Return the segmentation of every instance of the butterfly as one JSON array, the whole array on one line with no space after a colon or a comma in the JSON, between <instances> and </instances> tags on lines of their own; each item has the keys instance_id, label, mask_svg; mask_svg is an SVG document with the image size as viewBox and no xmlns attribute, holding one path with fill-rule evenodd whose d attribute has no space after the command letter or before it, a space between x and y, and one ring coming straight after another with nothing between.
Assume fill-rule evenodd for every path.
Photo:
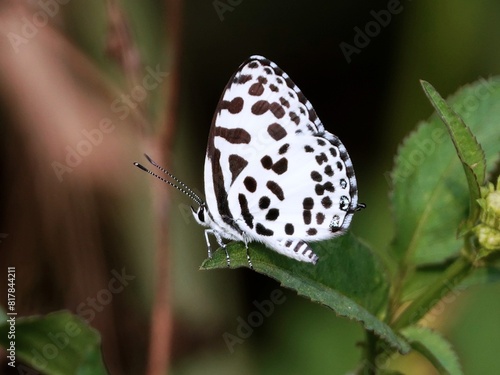
<instances>
[{"instance_id":1,"label":"butterfly","mask_svg":"<svg viewBox=\"0 0 500 375\"><path fill-rule=\"evenodd\" d=\"M348 229L354 212L364 208L365 204L358 204L358 191L353 165L346 149L338 137L326 131L311 104L286 73L273 62L256 54L245 61L233 75L226 86L218 103L209 133L204 171L205 201L174 176L147 157L150 162L174 180L177 184L160 177L138 163L133 163L138 167L175 187L190 197L199 206L191 210L197 222L206 228L205 235L209 258L211 254L209 235L213 235L219 244L226 252L227 263L230 267L230 259L224 240L242 241L246 246L248 263L252 267L247 245L254 241L261 242L271 249L293 259L315 264L319 259L308 243L325 240L342 235Z\"/></svg>"}]
</instances>

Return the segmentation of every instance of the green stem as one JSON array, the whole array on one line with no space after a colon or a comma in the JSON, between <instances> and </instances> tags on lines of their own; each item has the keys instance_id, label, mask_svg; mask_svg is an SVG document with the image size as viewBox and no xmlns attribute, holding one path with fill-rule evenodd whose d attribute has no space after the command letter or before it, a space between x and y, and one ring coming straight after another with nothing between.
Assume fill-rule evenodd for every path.
<instances>
[{"instance_id":1,"label":"green stem","mask_svg":"<svg viewBox=\"0 0 500 375\"><path fill-rule=\"evenodd\" d=\"M377 354L377 347L376 349L377 342L377 338L373 332L366 330L365 359L364 366L362 370L361 374L366 375L375 375L377 372L376 360Z\"/></svg>"},{"instance_id":2,"label":"green stem","mask_svg":"<svg viewBox=\"0 0 500 375\"><path fill-rule=\"evenodd\" d=\"M420 320L423 316L443 298L453 290L469 273L473 267L472 261L464 256L460 256L440 277L437 281L430 286L426 291L412 302L394 321L391 325L394 330L398 331L403 328L413 324ZM455 295L458 292L454 291Z\"/></svg>"}]
</instances>

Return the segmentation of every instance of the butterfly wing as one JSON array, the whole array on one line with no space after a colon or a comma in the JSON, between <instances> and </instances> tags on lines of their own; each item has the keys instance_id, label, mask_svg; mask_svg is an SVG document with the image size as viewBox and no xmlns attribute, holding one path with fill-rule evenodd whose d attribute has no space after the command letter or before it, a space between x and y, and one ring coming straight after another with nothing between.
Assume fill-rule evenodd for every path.
<instances>
[{"instance_id":1,"label":"butterfly wing","mask_svg":"<svg viewBox=\"0 0 500 375\"><path fill-rule=\"evenodd\" d=\"M218 105L209 136L205 166L205 187L208 206L214 221L226 232L243 234L247 237L264 242L277 250L276 241L300 241L294 246L298 248L301 240L320 240L338 235L348 227L353 211L357 204L357 188L352 164L345 148L338 138L325 130L312 106L288 75L272 62L260 56L253 56L242 65L229 82ZM268 207L262 208L261 200L266 196L270 201ZM307 208L311 205L306 197L313 199L313 207ZM309 254L310 249L304 248L303 252Z\"/></svg>"},{"instance_id":2,"label":"butterfly wing","mask_svg":"<svg viewBox=\"0 0 500 375\"><path fill-rule=\"evenodd\" d=\"M338 148L322 137L310 135L303 135L288 139L284 139L276 145L268 147L259 158L251 159L248 165L240 174L231 187L228 196L229 207L238 226L253 239L267 244L276 250L288 254L290 249L283 249L283 241L301 240L305 242L325 240L342 234L348 227L353 213L352 198L344 164L340 157ZM305 246L301 251L308 251Z\"/></svg>"}]
</instances>

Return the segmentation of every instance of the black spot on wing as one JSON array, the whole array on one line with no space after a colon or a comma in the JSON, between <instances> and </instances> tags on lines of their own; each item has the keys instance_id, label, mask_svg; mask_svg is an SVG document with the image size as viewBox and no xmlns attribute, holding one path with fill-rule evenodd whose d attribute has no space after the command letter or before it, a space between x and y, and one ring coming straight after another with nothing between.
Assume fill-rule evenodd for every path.
<instances>
[{"instance_id":1,"label":"black spot on wing","mask_svg":"<svg viewBox=\"0 0 500 375\"><path fill-rule=\"evenodd\" d=\"M288 162L286 158L284 157L279 160L275 163L274 164L272 159L269 155L265 155L265 156L261 158L261 164L264 168L268 170L271 169L276 173L280 175L286 172L288 167Z\"/></svg>"},{"instance_id":2,"label":"black spot on wing","mask_svg":"<svg viewBox=\"0 0 500 375\"><path fill-rule=\"evenodd\" d=\"M278 153L281 155L285 154L287 152L290 145L287 143L285 144L279 148Z\"/></svg>"},{"instance_id":3,"label":"black spot on wing","mask_svg":"<svg viewBox=\"0 0 500 375\"><path fill-rule=\"evenodd\" d=\"M269 190L280 200L283 201L285 198L282 188L275 182L273 181L268 181L266 185Z\"/></svg>"},{"instance_id":4,"label":"black spot on wing","mask_svg":"<svg viewBox=\"0 0 500 375\"><path fill-rule=\"evenodd\" d=\"M341 196L340 200L339 207L342 211L348 211L349 205L350 202L348 197L346 196Z\"/></svg>"},{"instance_id":5,"label":"black spot on wing","mask_svg":"<svg viewBox=\"0 0 500 375\"><path fill-rule=\"evenodd\" d=\"M316 221L318 225L320 225L324 222L325 216L323 213L319 212L316 215Z\"/></svg>"},{"instance_id":6,"label":"black spot on wing","mask_svg":"<svg viewBox=\"0 0 500 375\"><path fill-rule=\"evenodd\" d=\"M283 117L285 113L285 110L284 110L282 105L276 102L270 103L268 101L264 100L260 100L253 104L251 108L251 112L255 115L262 115L268 111L269 110L275 117L279 119Z\"/></svg>"},{"instance_id":7,"label":"black spot on wing","mask_svg":"<svg viewBox=\"0 0 500 375\"><path fill-rule=\"evenodd\" d=\"M272 168L273 164L272 158L268 155L265 155L265 156L261 158L261 163L263 167L264 168L268 170Z\"/></svg>"},{"instance_id":8,"label":"black spot on wing","mask_svg":"<svg viewBox=\"0 0 500 375\"><path fill-rule=\"evenodd\" d=\"M258 202L259 208L263 210L268 208L270 204L270 198L266 196L262 196L259 200L259 204Z\"/></svg>"},{"instance_id":9,"label":"black spot on wing","mask_svg":"<svg viewBox=\"0 0 500 375\"><path fill-rule=\"evenodd\" d=\"M279 175L280 175L286 172L288 167L288 162L286 158L282 158L272 165L272 169L273 171Z\"/></svg>"},{"instance_id":10,"label":"black spot on wing","mask_svg":"<svg viewBox=\"0 0 500 375\"><path fill-rule=\"evenodd\" d=\"M322 204L324 208L325 208L329 209L332 205L332 201L330 197L326 196L327 197L324 197L321 201Z\"/></svg>"},{"instance_id":11,"label":"black spot on wing","mask_svg":"<svg viewBox=\"0 0 500 375\"><path fill-rule=\"evenodd\" d=\"M275 221L279 216L279 209L273 208L269 210L265 217L267 221Z\"/></svg>"},{"instance_id":12,"label":"black spot on wing","mask_svg":"<svg viewBox=\"0 0 500 375\"><path fill-rule=\"evenodd\" d=\"M317 230L314 228L309 228L306 232L307 234L312 236L317 234Z\"/></svg>"},{"instance_id":13,"label":"black spot on wing","mask_svg":"<svg viewBox=\"0 0 500 375\"><path fill-rule=\"evenodd\" d=\"M311 223L311 211L309 210L304 210L303 213L303 219L305 224L308 225Z\"/></svg>"},{"instance_id":14,"label":"black spot on wing","mask_svg":"<svg viewBox=\"0 0 500 375\"><path fill-rule=\"evenodd\" d=\"M288 108L290 107L290 103L285 98L281 97L280 96L280 100L279 98L281 104L286 107Z\"/></svg>"},{"instance_id":15,"label":"black spot on wing","mask_svg":"<svg viewBox=\"0 0 500 375\"><path fill-rule=\"evenodd\" d=\"M215 135L223 138L230 143L235 144L246 144L250 143L251 139L251 135L245 130L241 128L227 128L219 126L216 126L215 131Z\"/></svg>"},{"instance_id":16,"label":"black spot on wing","mask_svg":"<svg viewBox=\"0 0 500 375\"><path fill-rule=\"evenodd\" d=\"M276 102L275 102L270 105L270 110L274 115L275 117L279 119L283 117L285 115L285 111L282 105Z\"/></svg>"},{"instance_id":17,"label":"black spot on wing","mask_svg":"<svg viewBox=\"0 0 500 375\"><path fill-rule=\"evenodd\" d=\"M309 210L313 209L314 205L314 201L313 198L309 197L305 197L303 201L303 206L304 210Z\"/></svg>"},{"instance_id":18,"label":"black spot on wing","mask_svg":"<svg viewBox=\"0 0 500 375\"><path fill-rule=\"evenodd\" d=\"M315 156L315 158L318 164L320 165L324 162L327 162L328 160L328 159L325 153L324 154L323 152L318 155Z\"/></svg>"},{"instance_id":19,"label":"black spot on wing","mask_svg":"<svg viewBox=\"0 0 500 375\"><path fill-rule=\"evenodd\" d=\"M324 170L324 172L327 176L332 177L334 174L334 172L331 166L329 165L327 165Z\"/></svg>"},{"instance_id":20,"label":"black spot on wing","mask_svg":"<svg viewBox=\"0 0 500 375\"><path fill-rule=\"evenodd\" d=\"M241 74L239 75L234 77L233 82L235 84L243 84L247 82L252 79L252 76L247 74Z\"/></svg>"},{"instance_id":21,"label":"black spot on wing","mask_svg":"<svg viewBox=\"0 0 500 375\"><path fill-rule=\"evenodd\" d=\"M249 95L254 96L261 96L264 92L264 85L258 82L256 82L250 87L248 91Z\"/></svg>"},{"instance_id":22,"label":"black spot on wing","mask_svg":"<svg viewBox=\"0 0 500 375\"><path fill-rule=\"evenodd\" d=\"M254 219L253 215L249 212L248 202L245 195L240 193L238 196L238 200L240 205L241 211L242 216L247 226L253 229L253 219Z\"/></svg>"},{"instance_id":23,"label":"black spot on wing","mask_svg":"<svg viewBox=\"0 0 500 375\"><path fill-rule=\"evenodd\" d=\"M252 193L256 191L257 186L257 182L253 177L249 176L246 176L243 182L247 190Z\"/></svg>"},{"instance_id":24,"label":"black spot on wing","mask_svg":"<svg viewBox=\"0 0 500 375\"><path fill-rule=\"evenodd\" d=\"M335 190L333 184L329 181L323 184L316 184L315 189L316 194L319 195L323 195L325 191L334 192Z\"/></svg>"},{"instance_id":25,"label":"black spot on wing","mask_svg":"<svg viewBox=\"0 0 500 375\"><path fill-rule=\"evenodd\" d=\"M226 101L226 100L221 101L218 109L221 110L228 110L230 113L235 114L239 113L242 110L244 102L243 98L239 97L236 97L230 101Z\"/></svg>"},{"instance_id":26,"label":"black spot on wing","mask_svg":"<svg viewBox=\"0 0 500 375\"><path fill-rule=\"evenodd\" d=\"M271 236L275 233L273 231L263 226L261 223L257 223L256 228L257 235L258 234L264 236Z\"/></svg>"},{"instance_id":27,"label":"black spot on wing","mask_svg":"<svg viewBox=\"0 0 500 375\"><path fill-rule=\"evenodd\" d=\"M293 235L294 231L294 227L293 224L289 223L288 222L285 226L285 233L288 235Z\"/></svg>"},{"instance_id":28,"label":"black spot on wing","mask_svg":"<svg viewBox=\"0 0 500 375\"><path fill-rule=\"evenodd\" d=\"M220 160L221 155L219 150L217 148L213 148L212 153L210 160L212 168L212 177L214 192L216 198L217 204L217 209L220 214L223 218L226 223L232 223L232 214L229 208L226 189L224 183L224 174L223 176Z\"/></svg>"},{"instance_id":29,"label":"black spot on wing","mask_svg":"<svg viewBox=\"0 0 500 375\"><path fill-rule=\"evenodd\" d=\"M322 177L320 173L316 171L312 171L310 175L312 180L317 182L321 182L322 181Z\"/></svg>"},{"instance_id":30,"label":"black spot on wing","mask_svg":"<svg viewBox=\"0 0 500 375\"><path fill-rule=\"evenodd\" d=\"M290 118L290 120L296 124L297 125L301 124L300 123L300 118L301 117L297 116L295 112L291 111L289 114Z\"/></svg>"},{"instance_id":31,"label":"black spot on wing","mask_svg":"<svg viewBox=\"0 0 500 375\"><path fill-rule=\"evenodd\" d=\"M240 156L235 154L231 154L228 159L229 161L229 166L231 174L231 185L245 167L247 166L248 162ZM219 154L220 156L220 151Z\"/></svg>"},{"instance_id":32,"label":"black spot on wing","mask_svg":"<svg viewBox=\"0 0 500 375\"><path fill-rule=\"evenodd\" d=\"M270 106L269 102L265 100L260 100L253 104L251 108L251 112L255 115L261 115L265 113L269 110L269 106Z\"/></svg>"},{"instance_id":33,"label":"black spot on wing","mask_svg":"<svg viewBox=\"0 0 500 375\"><path fill-rule=\"evenodd\" d=\"M273 139L277 141L280 140L286 136L287 134L286 130L279 124L278 123L274 123L270 125L269 125L267 130L269 134Z\"/></svg>"}]
</instances>

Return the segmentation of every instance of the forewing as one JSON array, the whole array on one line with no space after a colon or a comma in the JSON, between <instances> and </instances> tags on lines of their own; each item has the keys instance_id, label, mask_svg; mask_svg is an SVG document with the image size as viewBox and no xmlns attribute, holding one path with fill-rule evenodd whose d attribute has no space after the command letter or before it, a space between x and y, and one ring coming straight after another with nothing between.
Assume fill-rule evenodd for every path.
<instances>
[{"instance_id":1,"label":"forewing","mask_svg":"<svg viewBox=\"0 0 500 375\"><path fill-rule=\"evenodd\" d=\"M224 89L213 119L208 141L205 165L205 188L207 203L214 216L218 216L217 212L226 219L232 216L227 204L227 192L234 181L252 158L257 156L270 145L288 136L302 133L309 134L321 134L325 131L312 106L291 79L277 65L261 56L252 56L235 72Z\"/></svg>"}]
</instances>

